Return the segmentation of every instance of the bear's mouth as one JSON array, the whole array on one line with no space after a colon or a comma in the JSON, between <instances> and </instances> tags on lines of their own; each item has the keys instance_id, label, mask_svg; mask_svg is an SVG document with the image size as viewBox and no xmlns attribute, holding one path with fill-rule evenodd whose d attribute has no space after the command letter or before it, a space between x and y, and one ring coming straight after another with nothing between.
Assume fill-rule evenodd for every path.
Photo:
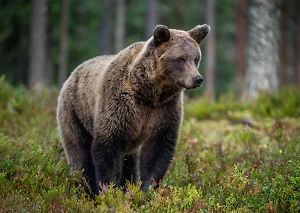
<instances>
[{"instance_id":1,"label":"bear's mouth","mask_svg":"<svg viewBox=\"0 0 300 213\"><path fill-rule=\"evenodd\" d=\"M198 85L188 86L184 86L185 89L195 89L202 86L202 84Z\"/></svg>"},{"instance_id":2,"label":"bear's mouth","mask_svg":"<svg viewBox=\"0 0 300 213\"><path fill-rule=\"evenodd\" d=\"M194 84L196 83L186 84L182 82L178 82L178 84L179 86L184 88L187 89L195 89L202 86L202 82L200 83Z\"/></svg>"}]
</instances>

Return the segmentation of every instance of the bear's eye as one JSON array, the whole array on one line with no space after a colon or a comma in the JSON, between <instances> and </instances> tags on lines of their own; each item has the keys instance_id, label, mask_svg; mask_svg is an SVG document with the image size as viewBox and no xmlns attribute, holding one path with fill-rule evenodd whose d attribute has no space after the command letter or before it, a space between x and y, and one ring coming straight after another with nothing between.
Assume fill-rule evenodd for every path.
<instances>
[{"instance_id":1,"label":"bear's eye","mask_svg":"<svg viewBox=\"0 0 300 213\"><path fill-rule=\"evenodd\" d=\"M196 65L197 66L199 62L199 58L197 56L194 60L194 62Z\"/></svg>"},{"instance_id":2,"label":"bear's eye","mask_svg":"<svg viewBox=\"0 0 300 213\"><path fill-rule=\"evenodd\" d=\"M180 63L185 63L185 59L183 57L179 57L178 59L177 57L177 61Z\"/></svg>"}]
</instances>

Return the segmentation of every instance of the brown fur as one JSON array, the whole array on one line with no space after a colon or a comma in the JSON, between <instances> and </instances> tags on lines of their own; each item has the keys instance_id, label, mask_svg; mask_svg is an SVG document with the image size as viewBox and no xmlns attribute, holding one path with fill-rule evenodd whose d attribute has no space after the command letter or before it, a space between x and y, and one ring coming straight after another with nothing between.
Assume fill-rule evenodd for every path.
<instances>
[{"instance_id":1,"label":"brown fur","mask_svg":"<svg viewBox=\"0 0 300 213\"><path fill-rule=\"evenodd\" d=\"M138 169L137 162L139 161L139 174L142 181L142 188L145 192L151 183L160 181L166 173L173 156L182 117L182 96L184 88L194 88L200 86L199 80L200 76L197 69L201 57L201 53L198 45L209 31L209 27L205 24L188 31L170 30L166 27L161 25L154 30L154 36L147 41L134 44L123 50L115 56L102 56L89 60L78 67L64 84L59 97L57 117L63 147L72 170L84 170L84 174L94 194L99 194L99 184L113 182L118 186L128 180L136 182L138 175Z\"/></svg>"}]
</instances>

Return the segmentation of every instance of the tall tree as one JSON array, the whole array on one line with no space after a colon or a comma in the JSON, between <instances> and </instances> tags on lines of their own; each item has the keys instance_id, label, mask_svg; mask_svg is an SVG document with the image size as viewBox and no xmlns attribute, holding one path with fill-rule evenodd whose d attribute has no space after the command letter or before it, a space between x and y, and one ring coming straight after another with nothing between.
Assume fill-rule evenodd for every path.
<instances>
[{"instance_id":1,"label":"tall tree","mask_svg":"<svg viewBox=\"0 0 300 213\"><path fill-rule=\"evenodd\" d=\"M273 92L278 89L279 52L280 24L280 0L251 0L249 7L249 15L248 44L247 53L246 84L243 97L246 98L256 98L259 91L268 91Z\"/></svg>"},{"instance_id":2,"label":"tall tree","mask_svg":"<svg viewBox=\"0 0 300 213\"><path fill-rule=\"evenodd\" d=\"M207 0L206 3L207 10L206 11L206 17L207 23L211 28L209 36L207 37L206 56L206 64L206 77L205 82L206 88L205 93L209 98L213 98L215 94L215 66L216 62L215 39L215 21L216 1L214 0Z\"/></svg>"},{"instance_id":3,"label":"tall tree","mask_svg":"<svg viewBox=\"0 0 300 213\"><path fill-rule=\"evenodd\" d=\"M244 83L246 72L246 58L247 38L247 34L248 14L247 16L248 10L248 6L249 0L241 0L237 1L237 39L236 54L237 62L236 60L237 69L237 73L238 85L239 83L238 89L240 89L241 85L244 85Z\"/></svg>"},{"instance_id":4,"label":"tall tree","mask_svg":"<svg viewBox=\"0 0 300 213\"><path fill-rule=\"evenodd\" d=\"M69 10L69 0L63 0L62 5L61 14L60 33L60 52L59 71L59 80L58 78L59 86L61 87L66 79L67 75L68 63L68 30Z\"/></svg>"},{"instance_id":5,"label":"tall tree","mask_svg":"<svg viewBox=\"0 0 300 213\"><path fill-rule=\"evenodd\" d=\"M116 15L116 22L115 39L115 51L117 52L121 50L124 46L125 32L125 0L117 0Z\"/></svg>"},{"instance_id":6,"label":"tall tree","mask_svg":"<svg viewBox=\"0 0 300 213\"><path fill-rule=\"evenodd\" d=\"M100 42L99 45L99 52L101 55L106 54L111 54L112 50L112 39L111 41L112 34L111 36L112 30L112 17L113 15L111 7L112 9L113 7L113 1L111 0L103 0L103 11L104 17L103 15L102 21L100 25L99 35L98 38Z\"/></svg>"},{"instance_id":7,"label":"tall tree","mask_svg":"<svg viewBox=\"0 0 300 213\"><path fill-rule=\"evenodd\" d=\"M15 85L20 83L25 84L28 82L28 75L29 47L29 33L30 19L27 17L30 17L30 10L31 6L30 1L23 1L1 0L0 3L0 76L4 74L5 76L5 80Z\"/></svg>"},{"instance_id":8,"label":"tall tree","mask_svg":"<svg viewBox=\"0 0 300 213\"><path fill-rule=\"evenodd\" d=\"M153 31L155 27L159 22L158 4L158 0L147 0L148 7L147 8L147 16L145 34L146 39L147 39L153 35Z\"/></svg>"},{"instance_id":9,"label":"tall tree","mask_svg":"<svg viewBox=\"0 0 300 213\"><path fill-rule=\"evenodd\" d=\"M285 0L281 2L281 30L280 49L280 68L281 66L280 75L280 81L281 85L283 85L287 84L288 68L288 54L287 56L288 42L288 5L289 1Z\"/></svg>"},{"instance_id":10,"label":"tall tree","mask_svg":"<svg viewBox=\"0 0 300 213\"><path fill-rule=\"evenodd\" d=\"M46 45L46 40L47 12L48 8L47 7L47 0L31 0L32 6L31 26L30 31L30 50L29 73L29 78L28 80L29 86L35 86L40 87L49 86L49 82L46 77L47 71Z\"/></svg>"},{"instance_id":11,"label":"tall tree","mask_svg":"<svg viewBox=\"0 0 300 213\"><path fill-rule=\"evenodd\" d=\"M293 44L294 50L294 61L293 72L294 82L296 85L300 85L300 81L299 77L300 71L300 38L299 34L300 30L300 13L299 15L300 7L300 2L299 0L295 0L294 3L295 3L294 7L295 19L295 23L294 36L293 34L294 40L294 46Z\"/></svg>"}]
</instances>

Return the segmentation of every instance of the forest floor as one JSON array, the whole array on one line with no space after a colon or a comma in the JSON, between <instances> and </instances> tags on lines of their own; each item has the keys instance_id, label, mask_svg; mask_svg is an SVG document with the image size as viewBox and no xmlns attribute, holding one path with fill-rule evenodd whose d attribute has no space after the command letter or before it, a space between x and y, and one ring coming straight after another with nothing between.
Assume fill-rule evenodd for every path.
<instances>
[{"instance_id":1,"label":"forest floor","mask_svg":"<svg viewBox=\"0 0 300 213\"><path fill-rule=\"evenodd\" d=\"M281 89L276 95L263 94L254 102L242 102L234 100L232 95L225 96L215 103L202 98L197 101L185 103L185 118L182 125L181 132L174 160L166 176L158 189L151 189L146 193L141 192L138 186L129 185L126 192L108 186L94 201L86 195L82 186L81 174L71 175L60 143L55 116L56 112L56 101L58 93L56 89L50 89L42 91L29 91L23 87L13 87L0 78L0 212L300 212L300 89L290 88Z\"/></svg>"}]
</instances>

